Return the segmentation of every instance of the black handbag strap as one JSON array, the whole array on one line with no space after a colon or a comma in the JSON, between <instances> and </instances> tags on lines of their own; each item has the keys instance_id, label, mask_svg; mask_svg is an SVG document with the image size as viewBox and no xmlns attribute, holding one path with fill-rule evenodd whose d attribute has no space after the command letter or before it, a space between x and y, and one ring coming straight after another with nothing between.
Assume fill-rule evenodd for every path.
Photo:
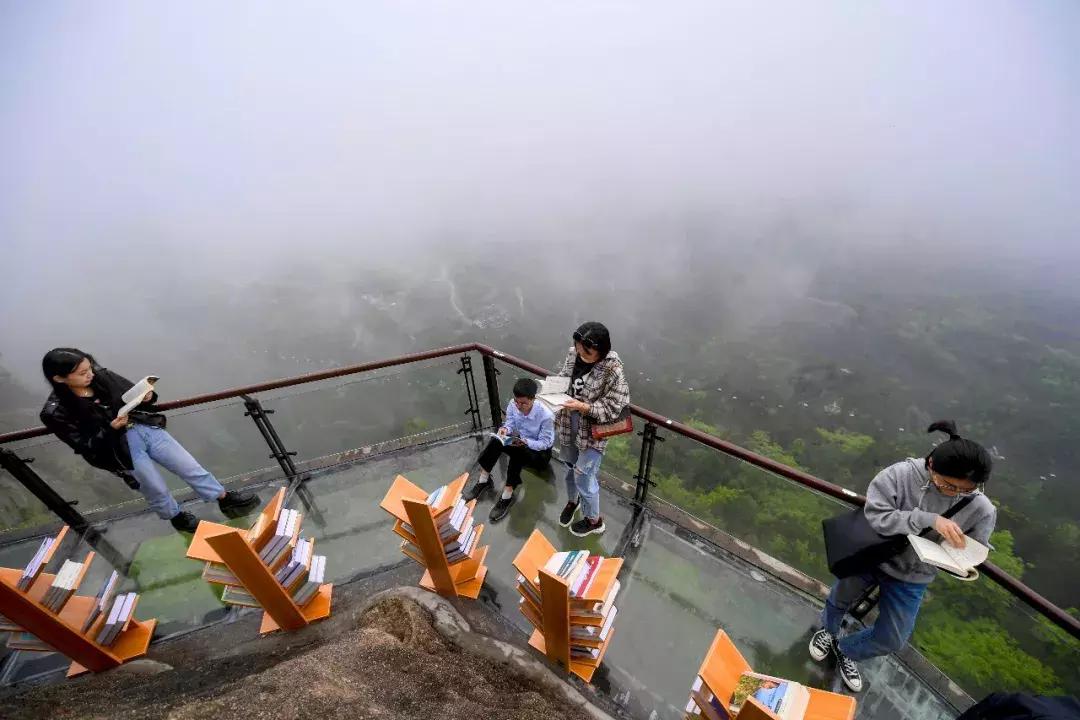
<instances>
[{"instance_id":1,"label":"black handbag strap","mask_svg":"<svg viewBox=\"0 0 1080 720\"><path fill-rule=\"evenodd\" d=\"M941 515L942 518L949 519L958 513L974 500L974 496L969 495L964 497L955 505L951 507L943 513ZM925 529L919 533L920 537L924 536L935 528L931 527Z\"/></svg>"}]
</instances>

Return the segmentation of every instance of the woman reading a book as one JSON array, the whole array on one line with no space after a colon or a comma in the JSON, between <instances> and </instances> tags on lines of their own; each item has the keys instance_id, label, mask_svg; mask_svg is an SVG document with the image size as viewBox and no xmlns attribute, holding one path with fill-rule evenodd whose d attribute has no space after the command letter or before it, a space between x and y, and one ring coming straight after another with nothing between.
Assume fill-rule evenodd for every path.
<instances>
[{"instance_id":1,"label":"woman reading a book","mask_svg":"<svg viewBox=\"0 0 1080 720\"><path fill-rule=\"evenodd\" d=\"M46 354L42 363L44 376L53 389L40 415L45 426L92 466L118 474L146 498L150 508L180 531L194 532L199 522L192 513L181 511L157 468L158 464L180 477L204 500L217 500L220 508L227 515L241 514L257 504L257 498L249 493L227 492L213 475L205 469L165 430L166 417L155 411L157 393L151 388L129 414L117 414L126 406L123 397L135 384L96 363L92 355L73 348L56 348Z\"/></svg>"},{"instance_id":2,"label":"woman reading a book","mask_svg":"<svg viewBox=\"0 0 1080 720\"><path fill-rule=\"evenodd\" d=\"M506 408L506 416L499 430L489 441L478 461L481 471L477 481L463 494L466 502L473 500L491 488L490 474L501 455L505 453L509 458L506 481L500 497L490 512L489 519L494 523L505 517L516 498L516 488L522 483L521 472L525 466L541 469L549 465L555 436L553 413L541 403L536 401L537 381L527 378L520 378L513 387L513 399Z\"/></svg>"},{"instance_id":3,"label":"woman reading a book","mask_svg":"<svg viewBox=\"0 0 1080 720\"><path fill-rule=\"evenodd\" d=\"M992 462L990 455L979 443L960 437L953 421L932 423L927 432L943 431L950 436L924 458L910 458L882 470L869 485L864 513L872 529L883 536L925 535L926 539L960 548L967 542L966 536L987 546L996 521L996 509L981 489L990 477ZM857 662L897 651L909 640L927 586L936 576L939 569L920 560L910 543L905 548L870 572L839 579L832 587L823 612L823 628L812 636L809 647L810 656L819 662L833 653L844 684L855 693L863 688ZM873 626L838 639L844 614L875 584L879 587L878 618ZM949 519L942 516L961 503L965 503Z\"/></svg>"},{"instance_id":4,"label":"woman reading a book","mask_svg":"<svg viewBox=\"0 0 1080 720\"><path fill-rule=\"evenodd\" d=\"M604 533L605 527L599 505L599 472L607 440L593 437L593 425L616 422L630 403L630 394L622 363L617 353L611 350L609 330L600 322L585 322L573 334L573 343L557 375L571 378L567 393L572 399L564 403L556 415L555 426L561 448L559 457L570 466L565 478L569 501L560 514L559 523L578 536ZM574 518L579 507L583 507L583 517L574 523Z\"/></svg>"}]
</instances>

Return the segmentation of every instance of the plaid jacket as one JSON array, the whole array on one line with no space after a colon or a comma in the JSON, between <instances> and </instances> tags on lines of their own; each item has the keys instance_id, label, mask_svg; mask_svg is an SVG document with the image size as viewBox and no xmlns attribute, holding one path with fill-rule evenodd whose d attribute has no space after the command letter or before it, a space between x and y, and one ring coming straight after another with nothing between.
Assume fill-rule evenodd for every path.
<instances>
[{"instance_id":1,"label":"plaid jacket","mask_svg":"<svg viewBox=\"0 0 1080 720\"><path fill-rule=\"evenodd\" d=\"M576 439L572 437L570 411L560 410L555 417L555 427L560 446L569 446L573 441L580 451L594 449L603 453L608 440L594 440L590 432L594 422L605 423L613 422L630 402L630 392L621 360L616 352L612 351L602 360L598 361L589 373L585 375L581 395L578 399L591 404L590 413L582 418ZM571 377L576 357L575 348L571 347L557 375Z\"/></svg>"}]
</instances>

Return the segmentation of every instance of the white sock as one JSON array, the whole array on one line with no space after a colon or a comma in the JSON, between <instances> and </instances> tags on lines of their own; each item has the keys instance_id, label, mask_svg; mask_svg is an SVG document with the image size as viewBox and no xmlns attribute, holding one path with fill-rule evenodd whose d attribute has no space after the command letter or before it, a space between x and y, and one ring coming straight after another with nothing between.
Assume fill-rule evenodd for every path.
<instances>
[{"instance_id":1,"label":"white sock","mask_svg":"<svg viewBox=\"0 0 1080 720\"><path fill-rule=\"evenodd\" d=\"M514 490L511 486L505 486L502 492L502 499L509 499L512 497Z\"/></svg>"},{"instance_id":2,"label":"white sock","mask_svg":"<svg viewBox=\"0 0 1080 720\"><path fill-rule=\"evenodd\" d=\"M489 472L485 471L481 471L481 472L478 478L478 484L486 483L490 480L490 476Z\"/></svg>"}]
</instances>

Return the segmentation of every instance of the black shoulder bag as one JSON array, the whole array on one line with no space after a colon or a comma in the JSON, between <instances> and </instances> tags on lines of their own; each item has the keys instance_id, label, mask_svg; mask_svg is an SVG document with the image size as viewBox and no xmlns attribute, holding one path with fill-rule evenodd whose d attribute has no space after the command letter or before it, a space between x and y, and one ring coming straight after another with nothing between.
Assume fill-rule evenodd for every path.
<instances>
[{"instance_id":1,"label":"black shoulder bag","mask_svg":"<svg viewBox=\"0 0 1080 720\"><path fill-rule=\"evenodd\" d=\"M828 566L830 571L839 579L868 572L903 551L908 543L906 534L888 536L877 533L871 526L864 513L864 509L860 507L846 513L822 521ZM969 504L974 498L968 495L941 515L949 519ZM934 528L928 528L920 532L920 537L928 533Z\"/></svg>"}]
</instances>

